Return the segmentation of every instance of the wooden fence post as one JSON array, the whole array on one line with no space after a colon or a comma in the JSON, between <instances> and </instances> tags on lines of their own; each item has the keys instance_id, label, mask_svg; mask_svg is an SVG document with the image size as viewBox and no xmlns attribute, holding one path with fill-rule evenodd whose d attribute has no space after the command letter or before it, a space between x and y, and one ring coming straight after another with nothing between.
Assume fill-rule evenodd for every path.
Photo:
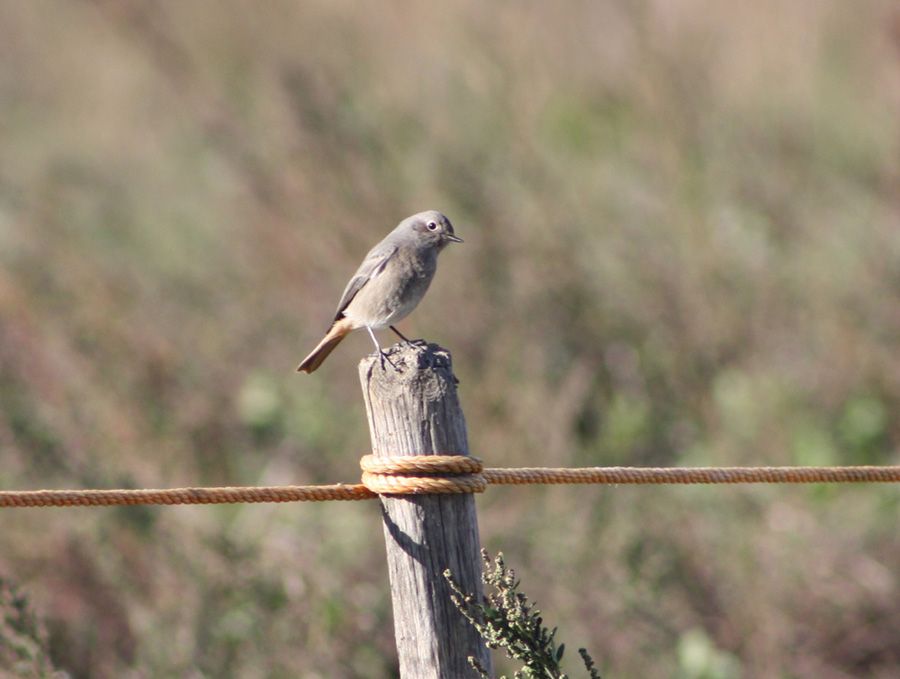
<instances>
[{"instance_id":1,"label":"wooden fence post","mask_svg":"<svg viewBox=\"0 0 900 679\"><path fill-rule=\"evenodd\" d=\"M393 606L395 632L401 675L404 679L458 679L475 676L466 659L474 655L489 672L491 667L490 653L479 636L453 606L443 572L448 567L465 592L482 591L479 537L474 497L470 494L381 497L382 515ZM449 353L433 344L426 349L399 344L390 349L390 359L402 369L397 371L387 364L383 371L377 358L369 357L360 362L360 375L370 429L373 455L382 457L439 454L469 454L465 421L459 403Z\"/></svg>"}]
</instances>

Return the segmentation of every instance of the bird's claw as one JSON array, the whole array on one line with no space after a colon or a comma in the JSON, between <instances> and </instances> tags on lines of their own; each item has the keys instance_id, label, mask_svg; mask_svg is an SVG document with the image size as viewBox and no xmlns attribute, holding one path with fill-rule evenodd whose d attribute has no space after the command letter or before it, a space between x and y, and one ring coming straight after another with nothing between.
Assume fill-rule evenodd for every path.
<instances>
[{"instance_id":1,"label":"bird's claw","mask_svg":"<svg viewBox=\"0 0 900 679\"><path fill-rule=\"evenodd\" d=\"M402 372L399 367L395 364L383 350L379 349L379 353L380 365L383 372L386 368L385 367L385 362L391 365L393 369L399 372Z\"/></svg>"}]
</instances>

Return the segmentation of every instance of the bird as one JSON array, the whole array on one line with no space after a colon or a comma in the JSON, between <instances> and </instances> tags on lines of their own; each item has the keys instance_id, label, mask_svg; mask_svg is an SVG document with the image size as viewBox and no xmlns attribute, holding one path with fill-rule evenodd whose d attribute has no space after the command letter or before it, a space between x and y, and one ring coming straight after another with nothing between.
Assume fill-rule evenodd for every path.
<instances>
[{"instance_id":1,"label":"bird","mask_svg":"<svg viewBox=\"0 0 900 679\"><path fill-rule=\"evenodd\" d=\"M375 336L374 330L389 328L405 342L411 343L394 325L414 310L425 294L435 274L438 255L449 243L463 243L462 239L456 235L449 219L439 211L429 209L406 218L379 243L370 250L344 290L331 325L322 340L298 366L297 372L313 373L340 342L352 331L365 327L375 345L383 370L386 357L390 362Z\"/></svg>"}]
</instances>

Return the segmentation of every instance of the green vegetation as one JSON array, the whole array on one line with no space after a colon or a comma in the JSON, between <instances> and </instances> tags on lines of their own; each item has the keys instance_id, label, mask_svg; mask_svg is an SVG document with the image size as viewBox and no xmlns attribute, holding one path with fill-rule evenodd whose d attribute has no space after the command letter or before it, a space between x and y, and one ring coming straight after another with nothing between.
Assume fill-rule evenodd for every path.
<instances>
[{"instance_id":1,"label":"green vegetation","mask_svg":"<svg viewBox=\"0 0 900 679\"><path fill-rule=\"evenodd\" d=\"M46 678L58 676L54 671L48 652L47 632L24 593L18 587L0 578L0 648L0 666L3 676Z\"/></svg>"},{"instance_id":2,"label":"green vegetation","mask_svg":"<svg viewBox=\"0 0 900 679\"><path fill-rule=\"evenodd\" d=\"M490 649L503 649L508 657L524 664L521 669L514 672L515 679L568 679L561 666L566 644L556 644L556 627L550 630L544 626L541 613L519 589L519 584L514 571L506 566L501 552L493 561L483 549L482 583L490 590L488 594L464 592L448 568L444 573L451 587L453 603L466 619L475 627ZM590 679L600 679L593 660L584 647L578 651ZM468 661L482 679L491 679L491 675L474 656L469 656Z\"/></svg>"},{"instance_id":3,"label":"green vegetation","mask_svg":"<svg viewBox=\"0 0 900 679\"><path fill-rule=\"evenodd\" d=\"M380 4L269 2L102 3L37 0L0 5L0 488L152 487L353 481L369 441L355 363L371 349L367 336L351 337L313 377L292 372L327 325L342 287L366 251L402 217L433 206L449 215L465 244L445 255L430 294L401 329L451 349L474 452L492 466L897 463L900 446L900 135L900 15L893 0L766 3L638 2ZM891 486L803 488L492 488L478 500L482 543L504 553L561 629L576 630L610 677L883 677L900 675L900 494ZM378 506L360 504L4 511L0 516L0 576L17 585L44 621L51 665L75 676L392 677L396 671Z\"/></svg>"}]
</instances>

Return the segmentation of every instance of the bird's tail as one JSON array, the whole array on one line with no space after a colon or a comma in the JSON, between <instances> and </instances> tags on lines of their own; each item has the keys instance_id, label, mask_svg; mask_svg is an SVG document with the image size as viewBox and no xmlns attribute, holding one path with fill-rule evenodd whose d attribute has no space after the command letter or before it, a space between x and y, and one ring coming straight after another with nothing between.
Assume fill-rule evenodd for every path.
<instances>
[{"instance_id":1,"label":"bird's tail","mask_svg":"<svg viewBox=\"0 0 900 679\"><path fill-rule=\"evenodd\" d=\"M298 372L302 372L311 373L318 368L321 364L333 350L353 328L351 323L348 319L344 318L335 322L331 327L325 336L315 348L300 364L297 369Z\"/></svg>"}]
</instances>

